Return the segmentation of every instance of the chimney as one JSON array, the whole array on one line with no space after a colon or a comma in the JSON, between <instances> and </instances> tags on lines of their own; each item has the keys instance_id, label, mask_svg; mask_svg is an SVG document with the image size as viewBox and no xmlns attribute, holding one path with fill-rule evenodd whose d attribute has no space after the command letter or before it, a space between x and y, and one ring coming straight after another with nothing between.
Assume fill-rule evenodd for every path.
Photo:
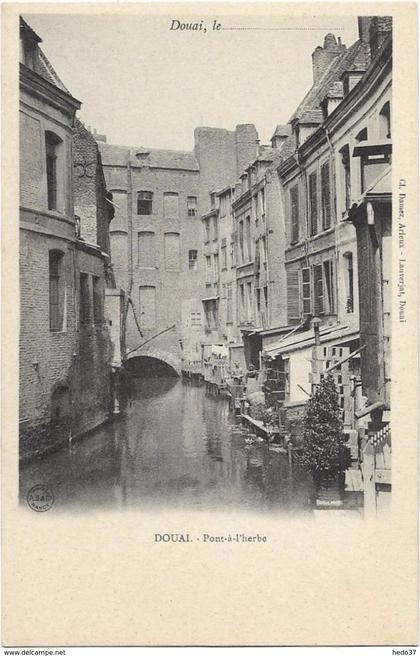
<instances>
[{"instance_id":1,"label":"chimney","mask_svg":"<svg viewBox=\"0 0 420 656\"><path fill-rule=\"evenodd\" d=\"M372 21L374 17L372 16L358 16L358 27L359 39L363 44L368 45L370 44L370 26Z\"/></svg>"},{"instance_id":2,"label":"chimney","mask_svg":"<svg viewBox=\"0 0 420 656\"><path fill-rule=\"evenodd\" d=\"M338 43L334 34L329 33L325 37L323 47L319 46L316 48L312 55L313 69L313 80L315 85L319 81L333 60L347 48L341 42L341 39Z\"/></svg>"}]
</instances>

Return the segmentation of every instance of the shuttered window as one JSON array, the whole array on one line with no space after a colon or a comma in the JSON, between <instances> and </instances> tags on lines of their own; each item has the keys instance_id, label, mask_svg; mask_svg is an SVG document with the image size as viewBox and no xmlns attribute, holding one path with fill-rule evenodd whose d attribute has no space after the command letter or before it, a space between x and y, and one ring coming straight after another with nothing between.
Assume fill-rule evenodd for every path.
<instances>
[{"instance_id":1,"label":"shuttered window","mask_svg":"<svg viewBox=\"0 0 420 656\"><path fill-rule=\"evenodd\" d=\"M315 265L313 268L313 278L314 300L314 313L316 317L324 313L324 294L323 273L323 269L322 265Z\"/></svg>"},{"instance_id":2,"label":"shuttered window","mask_svg":"<svg viewBox=\"0 0 420 656\"><path fill-rule=\"evenodd\" d=\"M298 185L296 185L290 189L290 214L291 236L291 243L293 244L298 242L299 238L299 194Z\"/></svg>"},{"instance_id":3,"label":"shuttered window","mask_svg":"<svg viewBox=\"0 0 420 656\"><path fill-rule=\"evenodd\" d=\"M334 275L333 260L328 260L323 263L324 268L325 290L326 301L325 306L325 310L332 315L335 311L335 292Z\"/></svg>"},{"instance_id":4,"label":"shuttered window","mask_svg":"<svg viewBox=\"0 0 420 656\"><path fill-rule=\"evenodd\" d=\"M288 323L296 323L300 318L300 306L299 283L299 270L287 270L287 309Z\"/></svg>"},{"instance_id":5,"label":"shuttered window","mask_svg":"<svg viewBox=\"0 0 420 656\"><path fill-rule=\"evenodd\" d=\"M302 304L303 314L307 315L311 314L311 273L310 268L303 268L301 272L302 278Z\"/></svg>"},{"instance_id":6,"label":"shuttered window","mask_svg":"<svg viewBox=\"0 0 420 656\"><path fill-rule=\"evenodd\" d=\"M310 235L312 236L317 234L318 228L318 205L317 182L317 176L316 172L309 174L309 205L310 227Z\"/></svg>"},{"instance_id":7,"label":"shuttered window","mask_svg":"<svg viewBox=\"0 0 420 656\"><path fill-rule=\"evenodd\" d=\"M321 168L321 187L322 209L322 226L324 230L328 229L331 225L331 200L330 177L330 171L329 162L325 162Z\"/></svg>"},{"instance_id":8,"label":"shuttered window","mask_svg":"<svg viewBox=\"0 0 420 656\"><path fill-rule=\"evenodd\" d=\"M164 237L165 249L165 264L167 270L178 271L180 267L180 237L179 233L165 233Z\"/></svg>"},{"instance_id":9,"label":"shuttered window","mask_svg":"<svg viewBox=\"0 0 420 656\"><path fill-rule=\"evenodd\" d=\"M156 262L155 243L155 232L146 231L144 232L138 232L138 263L139 267L146 268L151 268L155 267Z\"/></svg>"}]
</instances>

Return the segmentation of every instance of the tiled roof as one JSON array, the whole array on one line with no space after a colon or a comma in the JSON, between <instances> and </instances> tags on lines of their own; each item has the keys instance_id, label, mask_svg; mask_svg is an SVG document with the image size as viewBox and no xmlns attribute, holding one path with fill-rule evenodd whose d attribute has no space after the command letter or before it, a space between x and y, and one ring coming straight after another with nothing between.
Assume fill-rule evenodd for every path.
<instances>
[{"instance_id":1,"label":"tiled roof","mask_svg":"<svg viewBox=\"0 0 420 656\"><path fill-rule=\"evenodd\" d=\"M192 170L195 171L199 171L199 166L194 154L192 151L183 151L156 149L151 149L141 148L140 150L132 149L132 154L137 160L137 153L143 153L144 163L152 167L162 168ZM148 157L146 158L144 153L149 153ZM141 165L141 159L138 159L139 165ZM134 161L132 165L136 165Z\"/></svg>"},{"instance_id":2,"label":"tiled roof","mask_svg":"<svg viewBox=\"0 0 420 656\"><path fill-rule=\"evenodd\" d=\"M51 64L46 56L40 48L39 50L39 56L40 70L38 71L40 75L59 88L67 93L71 94L59 77Z\"/></svg>"},{"instance_id":3,"label":"tiled roof","mask_svg":"<svg viewBox=\"0 0 420 656\"><path fill-rule=\"evenodd\" d=\"M130 150L128 147L121 146L117 146L98 141L98 145L100 150L102 162L104 166L105 165L126 166L129 158Z\"/></svg>"},{"instance_id":4,"label":"tiled roof","mask_svg":"<svg viewBox=\"0 0 420 656\"><path fill-rule=\"evenodd\" d=\"M290 136L291 132L291 127L287 124L285 125L277 125L273 134L271 138L273 139L274 137L279 136Z\"/></svg>"},{"instance_id":5,"label":"tiled roof","mask_svg":"<svg viewBox=\"0 0 420 656\"><path fill-rule=\"evenodd\" d=\"M336 57L328 67L323 75L318 82L314 83L292 116L290 122L296 119L300 119L306 111L320 108L320 104L329 91L330 87L340 80L343 73L348 70L365 70L367 66L366 46L357 40L355 43Z\"/></svg>"},{"instance_id":6,"label":"tiled roof","mask_svg":"<svg viewBox=\"0 0 420 656\"><path fill-rule=\"evenodd\" d=\"M126 165L129 159L133 167L149 166L156 168L160 168L199 171L199 166L193 152L157 149L150 149L143 147L135 148L124 146L114 145L102 142L98 142L101 153L102 159L104 165Z\"/></svg>"}]
</instances>

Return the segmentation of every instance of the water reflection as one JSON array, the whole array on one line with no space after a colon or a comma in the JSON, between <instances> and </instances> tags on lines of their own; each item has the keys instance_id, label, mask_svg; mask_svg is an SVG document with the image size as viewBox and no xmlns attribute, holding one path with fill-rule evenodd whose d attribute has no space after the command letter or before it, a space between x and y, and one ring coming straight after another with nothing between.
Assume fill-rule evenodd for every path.
<instances>
[{"instance_id":1,"label":"water reflection","mask_svg":"<svg viewBox=\"0 0 420 656\"><path fill-rule=\"evenodd\" d=\"M21 473L21 498L35 484L47 484L53 488L57 506L62 508L125 507L222 510L243 509L263 511L308 509L309 486L306 474L298 468L290 469L286 455L260 442L250 443L246 433L236 425L226 402L205 394L204 388L185 384L174 378L132 380L125 417L102 428L69 448L23 467Z\"/></svg>"}]
</instances>

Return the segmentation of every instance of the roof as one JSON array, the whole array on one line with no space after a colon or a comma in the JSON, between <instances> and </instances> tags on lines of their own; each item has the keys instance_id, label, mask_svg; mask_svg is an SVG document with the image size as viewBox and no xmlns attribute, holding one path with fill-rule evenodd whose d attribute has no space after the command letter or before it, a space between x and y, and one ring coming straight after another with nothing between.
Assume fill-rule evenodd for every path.
<instances>
[{"instance_id":1,"label":"roof","mask_svg":"<svg viewBox=\"0 0 420 656\"><path fill-rule=\"evenodd\" d=\"M255 161L256 162L273 162L276 157L279 151L277 149L269 147L264 147L264 148L257 157Z\"/></svg>"},{"instance_id":2,"label":"roof","mask_svg":"<svg viewBox=\"0 0 420 656\"><path fill-rule=\"evenodd\" d=\"M45 54L39 46L42 40L39 36L20 15L20 34L24 41L30 41L36 45L37 57L37 64L35 71L36 73L49 82L66 93L72 95L60 78Z\"/></svg>"},{"instance_id":3,"label":"roof","mask_svg":"<svg viewBox=\"0 0 420 656\"><path fill-rule=\"evenodd\" d=\"M366 46L360 41L356 41L353 45L336 56L330 64L320 79L314 83L299 105L290 119L289 123L300 118L307 110L320 109L320 104L329 91L347 70L366 70L367 66L367 57Z\"/></svg>"},{"instance_id":4,"label":"roof","mask_svg":"<svg viewBox=\"0 0 420 656\"><path fill-rule=\"evenodd\" d=\"M304 331L295 332L264 348L264 354L272 358L274 358L281 354L312 347L316 344L313 329ZM331 326L320 327L320 339L321 343L341 343L358 338L359 332L342 324L335 324Z\"/></svg>"},{"instance_id":5,"label":"roof","mask_svg":"<svg viewBox=\"0 0 420 656\"><path fill-rule=\"evenodd\" d=\"M156 149L141 147L135 148L126 146L114 145L103 142L98 142L101 153L103 165L126 166L129 158L133 167L140 166L138 167L147 166L154 168L160 168L199 171L199 166L194 154L192 151L183 151Z\"/></svg>"},{"instance_id":6,"label":"roof","mask_svg":"<svg viewBox=\"0 0 420 656\"><path fill-rule=\"evenodd\" d=\"M50 62L43 51L39 47L39 57L40 69L41 70L37 71L40 75L59 88L67 93L71 95L70 91L67 88L61 80Z\"/></svg>"},{"instance_id":7,"label":"roof","mask_svg":"<svg viewBox=\"0 0 420 656\"><path fill-rule=\"evenodd\" d=\"M286 124L287 125L279 125L281 124L277 125L273 134L271 138L272 139L277 136L290 136L291 132L291 130L290 125Z\"/></svg>"},{"instance_id":8,"label":"roof","mask_svg":"<svg viewBox=\"0 0 420 656\"><path fill-rule=\"evenodd\" d=\"M128 162L130 151L129 147L111 145L107 143L97 141L98 145L101 155L102 163L103 165L126 166Z\"/></svg>"}]
</instances>

